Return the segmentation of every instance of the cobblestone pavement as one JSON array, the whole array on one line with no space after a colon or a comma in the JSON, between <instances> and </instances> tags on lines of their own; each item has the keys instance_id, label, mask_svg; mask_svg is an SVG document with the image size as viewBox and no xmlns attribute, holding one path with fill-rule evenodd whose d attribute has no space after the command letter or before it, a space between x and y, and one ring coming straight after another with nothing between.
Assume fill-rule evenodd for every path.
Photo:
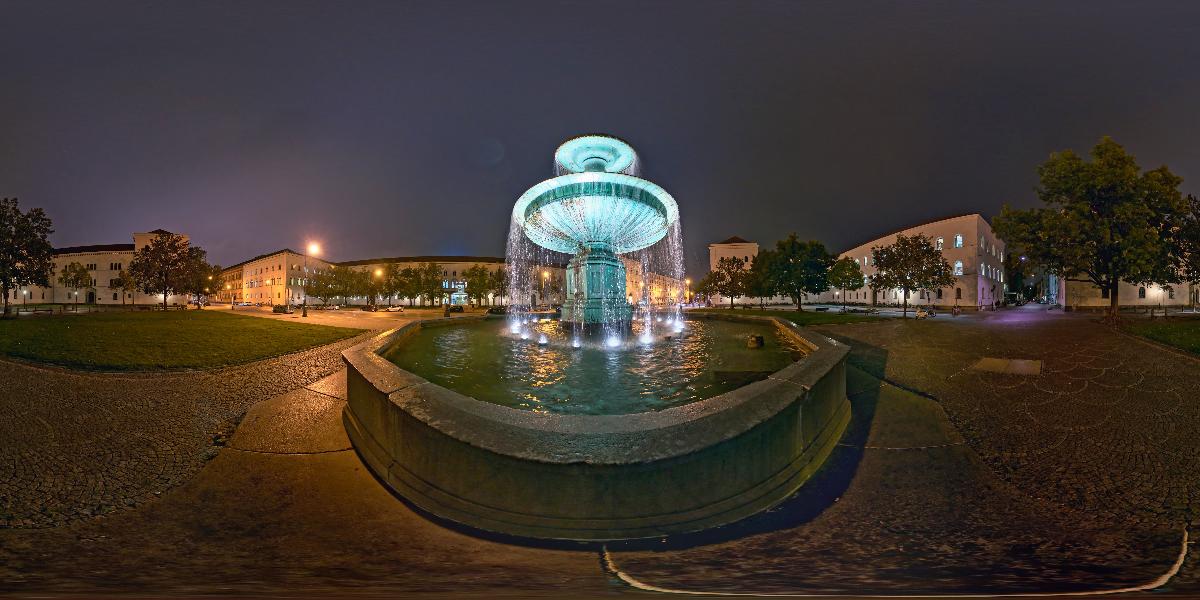
<instances>
[{"instance_id":1,"label":"cobblestone pavement","mask_svg":"<svg viewBox=\"0 0 1200 600\"><path fill-rule=\"evenodd\" d=\"M130 508L157 497L193 476L218 451L249 405L318 380L342 367L340 351L361 340L362 336L323 347L224 370L145 375L89 374L0 360L0 493L0 529L53 527L76 520Z\"/></svg>"},{"instance_id":2,"label":"cobblestone pavement","mask_svg":"<svg viewBox=\"0 0 1200 600\"><path fill-rule=\"evenodd\" d=\"M396 597L453 592L453 597L607 597L628 591L605 576L595 551L521 547L473 537L432 522L411 510L376 481L351 448L341 423L345 372L253 406L228 444L196 477L140 508L48 529L12 529L0 531L0 593L51 595L144 594L158 597L223 594L305 597L365 595Z\"/></svg>"},{"instance_id":3,"label":"cobblestone pavement","mask_svg":"<svg viewBox=\"0 0 1200 600\"><path fill-rule=\"evenodd\" d=\"M789 502L769 513L714 534L665 540L659 545L614 546L613 562L621 571L645 583L672 589L745 593L920 594L1058 592L1120 589L1151 582L1169 569L1180 553L1181 531L1177 523L1164 526L1131 528L1127 522L1107 520L1030 495L993 475L959 436L936 402L886 384L852 368L850 380L854 416L851 428L823 470Z\"/></svg>"},{"instance_id":4,"label":"cobblestone pavement","mask_svg":"<svg viewBox=\"0 0 1200 600\"><path fill-rule=\"evenodd\" d=\"M1029 496L1092 515L1097 520L1139 526L1179 526L1200 516L1200 360L1120 334L1088 317L1022 307L973 319L877 323L867 327L832 327L825 330L855 345L851 361L900 385L922 390L938 400L963 436L994 473ZM1042 360L1041 376L1018 376L968 370L968 366L981 356Z\"/></svg>"},{"instance_id":5,"label":"cobblestone pavement","mask_svg":"<svg viewBox=\"0 0 1200 600\"><path fill-rule=\"evenodd\" d=\"M822 328L853 346L850 388L854 413L851 428L825 468L784 506L729 527L660 541L610 545L615 566L638 580L667 588L752 593L952 593L1102 590L1142 584L1161 576L1179 556L1181 531L1195 515L1200 466L1196 385L1200 362L1116 333L1082 316L1024 310L918 322L895 320ZM65 507L76 497L43 481L89 481L88 471L65 468L82 460L119 490L136 490L135 504L173 486L154 476L175 468L177 487L138 508L89 519L64 511L57 528L0 528L0 591L62 594L130 591L178 594L321 592L494 594L600 596L631 592L604 575L594 548L533 548L472 537L418 516L374 479L349 447L339 423L341 382L336 375L300 389L337 360L296 358L296 365L259 373L253 365L225 372L226 379L184 373L192 384L90 375L57 383L46 371L16 365L11 373L25 378L6 390L54 389L39 401L16 404L17 425L0 420L0 439L52 440L21 456L53 456L8 476L9 448L22 450L22 443L0 442L0 491L38 507L20 486L40 485ZM195 472L215 451L207 433L196 438L174 422L218 425L250 408L236 432L206 468ZM1042 360L1042 375L1026 377L968 370L981 357ZM1169 593L1200 591L1195 545L1182 571L1166 585ZM88 499L110 488L76 484L65 488ZM104 388L103 403L88 404L93 395L76 382ZM172 416L171 402L192 405L191 416ZM62 423L69 423L86 442L77 442ZM90 446L120 448L92 454Z\"/></svg>"}]
</instances>

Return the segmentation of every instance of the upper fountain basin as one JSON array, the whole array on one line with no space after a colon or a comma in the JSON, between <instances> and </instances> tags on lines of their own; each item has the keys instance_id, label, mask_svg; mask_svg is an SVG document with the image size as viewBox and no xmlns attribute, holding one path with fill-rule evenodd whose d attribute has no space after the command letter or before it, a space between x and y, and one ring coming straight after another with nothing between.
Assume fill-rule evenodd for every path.
<instances>
[{"instance_id":1,"label":"upper fountain basin","mask_svg":"<svg viewBox=\"0 0 1200 600\"><path fill-rule=\"evenodd\" d=\"M616 253L631 252L645 248L661 240L666 234L669 227L678 221L678 207L673 197L657 184L634 176L607 172L584 172L564 175L544 181L532 187L519 198L514 207L513 218L532 242L551 250L573 255L586 243L609 244Z\"/></svg>"},{"instance_id":2,"label":"upper fountain basin","mask_svg":"<svg viewBox=\"0 0 1200 600\"><path fill-rule=\"evenodd\" d=\"M628 143L613 136L600 134L580 135L567 140L559 146L555 153L556 176L569 173L598 172L620 173L637 176L639 167L637 154Z\"/></svg>"}]
</instances>

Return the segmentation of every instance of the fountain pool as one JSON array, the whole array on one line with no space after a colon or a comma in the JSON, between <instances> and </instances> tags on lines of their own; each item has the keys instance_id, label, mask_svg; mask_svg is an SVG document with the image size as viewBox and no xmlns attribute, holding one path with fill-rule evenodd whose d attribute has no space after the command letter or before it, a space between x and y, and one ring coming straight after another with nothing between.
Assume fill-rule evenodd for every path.
<instances>
[{"instance_id":1,"label":"fountain pool","mask_svg":"<svg viewBox=\"0 0 1200 600\"><path fill-rule=\"evenodd\" d=\"M614 349L599 339L583 338L577 345L571 324L553 320L534 321L514 334L503 320L487 320L422 330L382 355L396 365L431 382L479 400L519 409L569 414L625 414L660 410L715 396L764 378L794 362L803 352L792 337L779 334L775 325L708 320L688 320L681 333L658 334L650 344L641 341L642 323L633 323L633 335ZM763 335L767 345L757 349L746 348L745 337L751 334Z\"/></svg>"}]
</instances>

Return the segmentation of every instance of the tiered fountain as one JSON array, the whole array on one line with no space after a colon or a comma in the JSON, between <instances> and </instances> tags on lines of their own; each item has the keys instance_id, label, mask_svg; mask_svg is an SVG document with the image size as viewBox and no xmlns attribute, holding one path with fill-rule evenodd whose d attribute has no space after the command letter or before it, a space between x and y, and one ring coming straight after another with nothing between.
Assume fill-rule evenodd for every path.
<instances>
[{"instance_id":1,"label":"tiered fountain","mask_svg":"<svg viewBox=\"0 0 1200 600\"><path fill-rule=\"evenodd\" d=\"M555 176L532 187L517 200L512 213L507 259L510 267L510 287L514 298L531 298L537 282L535 265L555 260L556 255L571 255L566 272L566 299L562 308L562 321L584 332L602 331L607 345L618 345L629 329L635 310L626 291L627 275L621 256L634 256L641 264L643 274L658 273L680 283L683 277L678 207L673 197L656 184L639 177L639 157L629 144L612 136L586 135L567 140L555 151ZM641 290L636 301L643 324L642 337L649 340L656 323L667 321L672 328L682 327L677 307L683 292L681 284L670 301L653 307L647 287ZM529 318L521 307L510 314L514 332ZM665 320L660 313L670 312Z\"/></svg>"},{"instance_id":2,"label":"tiered fountain","mask_svg":"<svg viewBox=\"0 0 1200 600\"><path fill-rule=\"evenodd\" d=\"M346 430L363 460L384 483L428 513L483 530L527 537L590 540L660 537L727 524L771 507L787 498L820 467L846 428L851 413L845 391L845 346L778 318L696 313L685 323L670 282L683 279L678 207L671 195L638 175L638 157L627 143L609 136L588 135L567 140L555 153L556 176L527 190L514 206L508 248L511 305L507 323L482 315L414 321L348 350ZM544 271L536 266L567 264L566 291L561 320L530 312ZM627 287L627 266L636 265L645 281L651 273L666 277L667 294L651 295L652 280ZM747 349L745 335L763 335L767 347Z\"/></svg>"}]
</instances>

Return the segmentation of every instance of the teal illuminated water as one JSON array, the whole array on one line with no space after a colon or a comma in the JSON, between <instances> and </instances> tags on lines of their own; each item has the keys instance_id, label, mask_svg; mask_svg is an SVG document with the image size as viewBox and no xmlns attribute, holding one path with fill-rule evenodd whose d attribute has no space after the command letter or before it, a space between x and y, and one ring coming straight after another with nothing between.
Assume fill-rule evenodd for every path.
<instances>
[{"instance_id":1,"label":"teal illuminated water","mask_svg":"<svg viewBox=\"0 0 1200 600\"><path fill-rule=\"evenodd\" d=\"M707 320L688 321L683 332L668 339L661 337L648 344L639 342L640 323L621 348L608 348L598 339L586 339L575 349L571 325L549 320L530 323L522 329L528 340L512 332L504 320L487 320L423 329L383 355L391 362L430 381L479 400L525 410L581 414L626 414L659 410L712 397L763 378L797 360L801 351L788 336L779 334L774 326ZM746 339L749 334L764 335L765 347L756 349L747 348ZM545 345L537 342L545 334Z\"/></svg>"}]
</instances>

